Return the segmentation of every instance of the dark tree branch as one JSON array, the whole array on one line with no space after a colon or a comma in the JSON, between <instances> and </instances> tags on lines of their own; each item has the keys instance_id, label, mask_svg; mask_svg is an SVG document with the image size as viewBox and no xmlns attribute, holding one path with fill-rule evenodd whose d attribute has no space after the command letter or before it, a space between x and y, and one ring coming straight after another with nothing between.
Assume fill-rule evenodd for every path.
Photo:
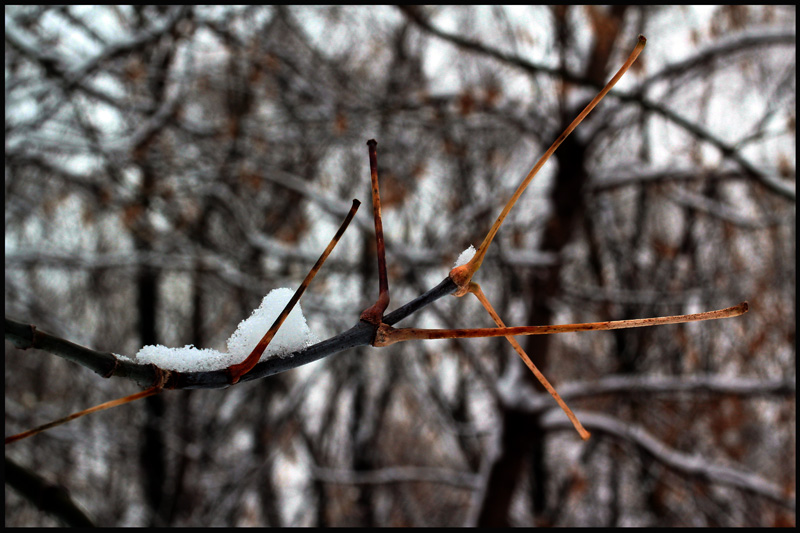
<instances>
[{"instance_id":1,"label":"dark tree branch","mask_svg":"<svg viewBox=\"0 0 800 533\"><path fill-rule=\"evenodd\" d=\"M4 470L4 476L6 484L20 492L24 497L38 508L60 519L67 525L73 527L91 527L95 526L89 517L78 506L62 486L53 484L31 471L20 466L6 456Z\"/></svg>"},{"instance_id":2,"label":"dark tree branch","mask_svg":"<svg viewBox=\"0 0 800 533\"><path fill-rule=\"evenodd\" d=\"M144 387L149 387L158 382L163 371L152 365L139 365L132 361L120 359L111 353L97 351L78 345L59 337L38 330L33 326L5 318L5 338L21 349L37 348L82 365L105 377L120 377L130 379ZM376 326L360 322L352 328L342 333L284 357L276 357L259 363L240 380L245 382L263 378L290 370L355 347L372 345ZM230 385L226 369L208 372L183 372L171 371L165 388L182 389L205 389L224 388ZM457 287L448 277L435 287L384 317L383 322L389 325L393 325L446 295L453 293Z\"/></svg>"},{"instance_id":3,"label":"dark tree branch","mask_svg":"<svg viewBox=\"0 0 800 533\"><path fill-rule=\"evenodd\" d=\"M642 93L634 94L615 94L620 100L638 104L645 110L654 112L680 126L693 136L710 144L719 150L723 156L732 160L740 166L747 176L755 180L774 193L794 202L796 198L796 189L783 180L779 180L760 171L742 155L737 148L727 143L698 124L691 122L665 106L645 98Z\"/></svg>"},{"instance_id":4,"label":"dark tree branch","mask_svg":"<svg viewBox=\"0 0 800 533\"><path fill-rule=\"evenodd\" d=\"M43 350L88 368L103 377L115 376L128 378L140 385L147 387L153 384L156 378L156 372L152 365L139 365L122 362L113 353L96 351L73 343L64 339L39 330L34 326L17 322L6 317L5 322L5 338L11 342L19 349L25 350L32 348Z\"/></svg>"},{"instance_id":5,"label":"dark tree branch","mask_svg":"<svg viewBox=\"0 0 800 533\"><path fill-rule=\"evenodd\" d=\"M684 60L667 65L663 69L647 78L644 83L645 86L660 80L674 78L701 69L705 69L708 65L726 58L728 56L758 47L777 46L796 46L796 34L781 31L776 33L742 35L736 35L731 38L715 43Z\"/></svg>"}]
</instances>

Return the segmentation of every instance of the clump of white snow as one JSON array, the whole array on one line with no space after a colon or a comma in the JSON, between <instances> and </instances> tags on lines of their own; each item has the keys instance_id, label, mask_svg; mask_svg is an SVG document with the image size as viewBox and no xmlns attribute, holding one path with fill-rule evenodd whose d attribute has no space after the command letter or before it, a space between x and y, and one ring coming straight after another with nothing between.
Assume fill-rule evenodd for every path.
<instances>
[{"instance_id":1,"label":"clump of white snow","mask_svg":"<svg viewBox=\"0 0 800 533\"><path fill-rule=\"evenodd\" d=\"M236 330L227 341L228 352L241 362L248 356L272 325L291 298L295 291L287 288L279 288L271 291L262 301L260 307L253 311L251 316L239 324ZM318 341L317 337L311 332L308 326L298 303L292 310L266 349L262 359L272 356L284 356L294 351L302 349Z\"/></svg>"},{"instance_id":2,"label":"clump of white snow","mask_svg":"<svg viewBox=\"0 0 800 533\"><path fill-rule=\"evenodd\" d=\"M230 355L211 349L200 349L190 345L179 348L170 348L160 345L148 345L140 349L136 356L136 362L140 364L154 364L160 368L182 372L202 372L223 369L235 363Z\"/></svg>"},{"instance_id":3,"label":"clump of white snow","mask_svg":"<svg viewBox=\"0 0 800 533\"><path fill-rule=\"evenodd\" d=\"M287 288L273 289L262 301L261 305L248 318L241 322L227 342L228 354L211 349L200 349L190 345L180 348L169 348L159 345L144 346L136 355L136 361L140 364L154 364L160 368L182 372L201 372L225 369L232 365L244 361L272 325L295 292ZM310 331L298 302L290 313L262 355L260 360L284 356L318 342L318 338Z\"/></svg>"},{"instance_id":4,"label":"clump of white snow","mask_svg":"<svg viewBox=\"0 0 800 533\"><path fill-rule=\"evenodd\" d=\"M474 256L476 253L476 249L471 245L459 255L454 264L453 268L467 264Z\"/></svg>"}]
</instances>

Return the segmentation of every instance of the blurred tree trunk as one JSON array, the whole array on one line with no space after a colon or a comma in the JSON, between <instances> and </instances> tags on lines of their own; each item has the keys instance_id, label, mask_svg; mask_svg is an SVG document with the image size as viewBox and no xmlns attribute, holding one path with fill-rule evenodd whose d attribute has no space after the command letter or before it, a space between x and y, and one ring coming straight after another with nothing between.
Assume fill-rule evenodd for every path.
<instances>
[{"instance_id":1,"label":"blurred tree trunk","mask_svg":"<svg viewBox=\"0 0 800 533\"><path fill-rule=\"evenodd\" d=\"M509 526L510 507L515 489L527 463L531 488L531 512L546 524L548 520L543 516L548 507L548 475L546 440L548 433L541 425L539 415L520 413L508 408L503 413L503 450L490 475L489 488L479 524L490 527ZM579 135L573 134L566 138L554 155L558 168L550 196L552 211L546 222L540 250L562 258L562 252L572 241L583 220L584 202L584 187L588 180L587 163L587 148L591 141L581 141ZM586 77L599 85L603 85L607 76L609 60L619 33L621 22L626 10L624 6L616 6L606 14L592 8L594 45L586 65ZM561 295L562 264L558 260L553 266L533 270L527 281L528 286L525 292L533 297L528 303L529 313L524 323L532 325L554 324L552 301ZM532 362L546 375L553 337L546 335L527 337L523 345ZM553 8L562 56L562 66L566 66L565 54L571 49L573 37L567 17L569 9L564 6ZM559 136L588 102L580 106L562 108L561 120L556 129ZM530 372L525 377L539 392L547 392Z\"/></svg>"}]
</instances>

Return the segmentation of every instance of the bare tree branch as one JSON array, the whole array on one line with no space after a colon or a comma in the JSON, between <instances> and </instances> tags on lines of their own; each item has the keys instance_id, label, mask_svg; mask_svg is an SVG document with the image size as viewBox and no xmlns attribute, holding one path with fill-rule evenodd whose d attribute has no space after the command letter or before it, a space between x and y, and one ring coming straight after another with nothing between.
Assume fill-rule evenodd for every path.
<instances>
[{"instance_id":1,"label":"bare tree branch","mask_svg":"<svg viewBox=\"0 0 800 533\"><path fill-rule=\"evenodd\" d=\"M95 527L95 525L82 509L74 502L65 488L47 481L42 477L27 469L22 467L8 457L5 457L4 478L7 485L17 490L43 511L60 519L67 525L73 527Z\"/></svg>"},{"instance_id":2,"label":"bare tree branch","mask_svg":"<svg viewBox=\"0 0 800 533\"><path fill-rule=\"evenodd\" d=\"M726 377L715 375L657 376L634 376L612 375L590 382L567 382L559 385L559 389L563 397L572 401L610 394L644 394L648 395L667 394L709 394L751 397L770 396L791 396L796 394L796 383L794 379L763 379ZM551 409L552 405L547 395L540 393L532 393L506 387L501 389L503 402L516 409L524 410L531 413Z\"/></svg>"},{"instance_id":3,"label":"bare tree branch","mask_svg":"<svg viewBox=\"0 0 800 533\"><path fill-rule=\"evenodd\" d=\"M723 141L699 124L691 122L665 106L647 99L644 95L644 91L641 87L635 94L621 93L613 90L608 93L623 101L636 103L646 110L657 113L678 125L694 136L709 143L718 149L723 156L734 161L751 177L773 192L793 201L796 201L796 189L783 181L772 178L759 170L751 163L734 147ZM416 7L401 6L400 8L409 19L428 32L461 47L493 58L521 69L532 74L543 73L560 76L567 81L597 87L595 82L574 76L570 73L547 67L533 64L523 59L503 53L488 46L435 28L426 20ZM765 44L787 44L787 39L794 40L793 36L782 33L774 39L768 39ZM736 49L741 48L741 43ZM730 51L729 47L724 50Z\"/></svg>"},{"instance_id":4,"label":"bare tree branch","mask_svg":"<svg viewBox=\"0 0 800 533\"><path fill-rule=\"evenodd\" d=\"M696 476L713 483L729 486L769 499L788 509L794 510L796 506L794 494L787 494L783 488L757 475L734 468L713 464L703 457L684 453L671 449L640 426L623 422L613 416L577 410L577 414L588 428L595 432L607 434L640 447L666 466L685 475ZM571 424L562 415L561 411L551 410L545 416L543 421L545 426L551 429L571 428Z\"/></svg>"},{"instance_id":5,"label":"bare tree branch","mask_svg":"<svg viewBox=\"0 0 800 533\"><path fill-rule=\"evenodd\" d=\"M14 321L6 317L5 324L5 337L21 349L37 348L82 365L105 377L121 377L131 379L140 385L149 387L160 380L160 371L152 365L139 365L132 362L118 359L114 354L94 351L53 335L39 331L33 326ZM375 326L360 322L348 330L297 352L260 362L249 373L242 377L241 382L246 382L278 374L310 363L339 352L360 346L370 346L375 336ZM226 369L210 372L185 372L169 371L170 377L165 388L176 389L204 389L225 388L230 385ZM449 278L445 278L440 284L385 316L384 323L395 324L444 296L453 293L456 287Z\"/></svg>"}]
</instances>

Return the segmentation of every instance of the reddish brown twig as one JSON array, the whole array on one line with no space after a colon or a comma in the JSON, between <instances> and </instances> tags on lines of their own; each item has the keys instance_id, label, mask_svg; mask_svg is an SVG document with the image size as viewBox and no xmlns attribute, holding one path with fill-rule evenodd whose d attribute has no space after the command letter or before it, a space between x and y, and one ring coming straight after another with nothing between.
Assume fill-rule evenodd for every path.
<instances>
[{"instance_id":1,"label":"reddish brown twig","mask_svg":"<svg viewBox=\"0 0 800 533\"><path fill-rule=\"evenodd\" d=\"M723 309L693 314L639 319L574 324L467 329L430 329L404 328L396 329L384 324L379 329L374 346L387 346L394 343L411 340L491 337L525 335L535 335L587 331L597 331L661 325L719 319L740 316L748 311L748 302L743 302L735 306Z\"/></svg>"},{"instance_id":2,"label":"reddish brown twig","mask_svg":"<svg viewBox=\"0 0 800 533\"><path fill-rule=\"evenodd\" d=\"M156 380L155 384L145 390L120 398L103 403L75 413L68 416L27 431L5 438L5 444L9 444L16 441L24 439L83 416L93 413L128 403L153 395L160 393L163 388L169 384L172 378L172 374L169 370L165 370L155 367L156 376Z\"/></svg>"},{"instance_id":3,"label":"reddish brown twig","mask_svg":"<svg viewBox=\"0 0 800 533\"><path fill-rule=\"evenodd\" d=\"M322 265L330 254L349 225L360 205L359 200L353 200L352 206L344 221L335 235L292 298L283 310L270 329L244 362L227 368L231 383L235 383L255 366L269 343ZM157 368L159 377L159 383L143 391L98 405L27 431L5 438L5 444L7 444L21 440L88 414L114 407L156 394L160 392L169 379L170 373Z\"/></svg>"},{"instance_id":4,"label":"reddish brown twig","mask_svg":"<svg viewBox=\"0 0 800 533\"><path fill-rule=\"evenodd\" d=\"M379 295L376 303L361 313L360 319L376 326L382 322L383 315L390 301L385 256L385 246L382 225L382 219L377 167L377 153L376 149L377 143L373 138L366 142L368 146L372 189L372 199L376 241L378 265L379 287Z\"/></svg>"},{"instance_id":5,"label":"reddish brown twig","mask_svg":"<svg viewBox=\"0 0 800 533\"><path fill-rule=\"evenodd\" d=\"M511 336L505 336L506 339L512 346L541 384L548 391L565 413L583 440L589 439L590 434L582 425L576 416L560 396L544 375L538 369L518 342ZM477 283L471 282L469 286L469 291L475 295L495 322L499 328L505 328L505 325L490 303Z\"/></svg>"},{"instance_id":6,"label":"reddish brown twig","mask_svg":"<svg viewBox=\"0 0 800 533\"><path fill-rule=\"evenodd\" d=\"M235 384L257 364L265 350L289 314L336 245L353 218L360 205L359 201L354 199L350 210L342 224L322 254L278 317L264 336L253 350L243 362L230 366L227 370L229 378L231 384Z\"/></svg>"},{"instance_id":7,"label":"reddish brown twig","mask_svg":"<svg viewBox=\"0 0 800 533\"><path fill-rule=\"evenodd\" d=\"M470 282L467 289L476 296L498 326L497 328L453 329L432 329L404 328L396 329L386 324L380 324L373 345L379 347L410 340L489 337L504 336L509 341L528 367L565 412L583 440L587 440L590 435L550 383L533 363L513 336L586 331L596 331L672 324L726 318L739 316L747 312L749 308L747 301L735 306L719 310L685 315L577 324L516 327L506 327L485 296L477 283Z\"/></svg>"},{"instance_id":8,"label":"reddish brown twig","mask_svg":"<svg viewBox=\"0 0 800 533\"><path fill-rule=\"evenodd\" d=\"M554 142L531 170L512 196L478 248L473 258L466 264L452 269L449 276L460 287L455 296L462 296L468 292L471 279L480 267L492 241L506 217L521 195L538 172L560 145L594 108L626 72L635 61L645 46L646 40L644 36L640 35L636 46L624 64L608 83Z\"/></svg>"},{"instance_id":9,"label":"reddish brown twig","mask_svg":"<svg viewBox=\"0 0 800 533\"><path fill-rule=\"evenodd\" d=\"M162 390L162 386L153 386L143 391L121 398L106 402L72 414L68 416L12 436L5 438L6 445L26 438L86 415L114 407L156 394Z\"/></svg>"}]
</instances>

